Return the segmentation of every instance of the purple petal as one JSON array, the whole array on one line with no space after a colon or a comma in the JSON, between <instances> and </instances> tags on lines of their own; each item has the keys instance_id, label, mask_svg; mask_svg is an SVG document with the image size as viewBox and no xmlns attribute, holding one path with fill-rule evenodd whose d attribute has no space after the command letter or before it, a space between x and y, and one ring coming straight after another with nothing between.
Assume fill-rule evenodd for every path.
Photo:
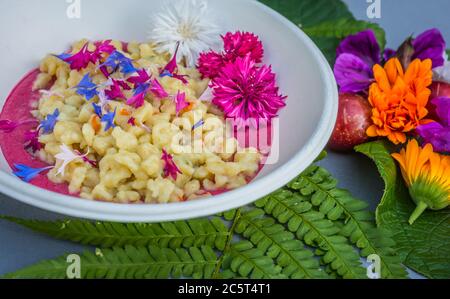
<instances>
[{"instance_id":1,"label":"purple petal","mask_svg":"<svg viewBox=\"0 0 450 299\"><path fill-rule=\"evenodd\" d=\"M419 58L420 60L431 59L433 63L433 68L435 68L444 65L444 58L443 58L446 47L445 41L441 33L438 29L433 29L426 31L415 38L413 42L413 46L415 50L415 54L413 55L413 59Z\"/></svg>"},{"instance_id":2,"label":"purple petal","mask_svg":"<svg viewBox=\"0 0 450 299\"><path fill-rule=\"evenodd\" d=\"M390 48L386 48L383 53L383 58L386 62L387 61L392 58L397 54L395 50Z\"/></svg>"},{"instance_id":3,"label":"purple petal","mask_svg":"<svg viewBox=\"0 0 450 299\"><path fill-rule=\"evenodd\" d=\"M358 57L352 54L345 54L340 55L337 59L334 69L334 73L341 92L349 92L356 93L368 89L370 85L373 80L373 72L371 66Z\"/></svg>"},{"instance_id":4,"label":"purple petal","mask_svg":"<svg viewBox=\"0 0 450 299\"><path fill-rule=\"evenodd\" d=\"M436 108L436 113L439 118L441 124L445 126L450 127L450 98L442 97L438 97L440 98L436 98L431 101L432 103Z\"/></svg>"},{"instance_id":5,"label":"purple petal","mask_svg":"<svg viewBox=\"0 0 450 299\"><path fill-rule=\"evenodd\" d=\"M416 130L419 135L423 138L426 143L432 143L433 147L436 152L450 152L450 127L444 127L440 124L436 122L433 122L428 124L419 126Z\"/></svg>"},{"instance_id":6,"label":"purple petal","mask_svg":"<svg viewBox=\"0 0 450 299\"><path fill-rule=\"evenodd\" d=\"M375 64L380 63L380 47L372 30L365 30L355 35L351 35L344 39L339 46L337 50L337 57L345 53L354 55L358 57L371 67Z\"/></svg>"}]
</instances>

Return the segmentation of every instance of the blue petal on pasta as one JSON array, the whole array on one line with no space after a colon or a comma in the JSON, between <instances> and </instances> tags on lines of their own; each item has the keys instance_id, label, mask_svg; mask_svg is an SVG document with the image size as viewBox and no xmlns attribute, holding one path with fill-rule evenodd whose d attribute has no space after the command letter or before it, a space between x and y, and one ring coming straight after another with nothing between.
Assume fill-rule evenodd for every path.
<instances>
[{"instance_id":1,"label":"blue petal on pasta","mask_svg":"<svg viewBox=\"0 0 450 299\"><path fill-rule=\"evenodd\" d=\"M97 88L96 84L93 83L91 78L90 77L87 73L76 87L77 94L84 96L88 101L90 100L98 94Z\"/></svg>"},{"instance_id":2,"label":"blue petal on pasta","mask_svg":"<svg viewBox=\"0 0 450 299\"><path fill-rule=\"evenodd\" d=\"M48 170L53 167L37 168L33 168L23 164L14 164L16 171L13 172L14 174L15 175L21 179L26 182L29 182L42 172Z\"/></svg>"},{"instance_id":3,"label":"blue petal on pasta","mask_svg":"<svg viewBox=\"0 0 450 299\"><path fill-rule=\"evenodd\" d=\"M72 57L72 54L67 53L63 53L58 55L53 55L63 61L67 62L66 60L71 57Z\"/></svg>"},{"instance_id":4,"label":"blue petal on pasta","mask_svg":"<svg viewBox=\"0 0 450 299\"><path fill-rule=\"evenodd\" d=\"M150 84L148 83L140 83L140 85L139 83L134 91L134 94L135 96L139 94L147 92L147 91L150 87Z\"/></svg>"},{"instance_id":5,"label":"blue petal on pasta","mask_svg":"<svg viewBox=\"0 0 450 299\"><path fill-rule=\"evenodd\" d=\"M102 108L101 106L96 104L97 103L92 103L94 110L95 114L99 116L101 119L102 115Z\"/></svg>"},{"instance_id":6,"label":"blue petal on pasta","mask_svg":"<svg viewBox=\"0 0 450 299\"><path fill-rule=\"evenodd\" d=\"M113 69L114 70L118 70L116 69L120 68L120 71L124 74L128 74L133 73L137 71L133 65L132 60L128 58L124 55L118 51L114 51L106 60L101 66L102 67L109 67Z\"/></svg>"},{"instance_id":7,"label":"blue petal on pasta","mask_svg":"<svg viewBox=\"0 0 450 299\"><path fill-rule=\"evenodd\" d=\"M106 114L102 116L101 121L106 123L105 131L107 131L111 128L114 128L115 126L114 121L116 114L116 109L112 112Z\"/></svg>"},{"instance_id":8,"label":"blue petal on pasta","mask_svg":"<svg viewBox=\"0 0 450 299\"><path fill-rule=\"evenodd\" d=\"M60 114L59 109L55 109L54 113L49 115L41 122L40 127L43 131L45 134L49 134L54 131L53 130L55 126L58 119L59 115Z\"/></svg>"}]
</instances>

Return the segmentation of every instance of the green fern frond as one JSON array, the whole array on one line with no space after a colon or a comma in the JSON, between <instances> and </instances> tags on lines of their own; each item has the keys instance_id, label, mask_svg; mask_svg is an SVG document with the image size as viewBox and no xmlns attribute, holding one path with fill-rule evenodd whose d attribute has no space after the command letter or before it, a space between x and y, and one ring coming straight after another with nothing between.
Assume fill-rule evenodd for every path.
<instances>
[{"instance_id":1,"label":"green fern frond","mask_svg":"<svg viewBox=\"0 0 450 299\"><path fill-rule=\"evenodd\" d=\"M315 253L322 256L322 261L326 264L330 264L332 269L336 270L339 275L345 278L367 278L366 271L361 265L358 255L347 239L339 234L340 229L335 225L321 213L312 209L312 204L306 201L304 197L287 190L280 190L258 201L255 206L264 209L266 213L271 215L281 223L286 224L289 230L296 234L297 238L302 239L307 245L319 248Z\"/></svg>"},{"instance_id":2,"label":"green fern frond","mask_svg":"<svg viewBox=\"0 0 450 299\"><path fill-rule=\"evenodd\" d=\"M207 246L202 246L201 248L193 247L186 249L178 248L174 250L169 248L160 248L152 246L146 247L136 247L127 245L123 248L116 247L99 251L95 254L90 252L86 252L80 256L80 262L81 278L90 279L101 279L105 278L109 279L118 278L127 279L162 278L179 277L183 276L197 278L210 278L213 272L217 262L217 258L216 254L212 248ZM48 278L63 279L67 277L67 270L70 265L67 261L67 255L53 260L48 260L10 274L6 275L5 278Z\"/></svg>"},{"instance_id":3,"label":"green fern frond","mask_svg":"<svg viewBox=\"0 0 450 299\"><path fill-rule=\"evenodd\" d=\"M198 247L204 245L214 247L220 250L224 249L226 241L229 235L228 229L224 222L218 218L206 219L198 219L186 221L170 222L158 224L146 224L142 223L132 224L128 224L105 222L94 222L78 220L57 221L52 222L33 220L27 220L10 217L0 217L0 219L4 219L26 227L37 232L43 233L58 239L67 240L86 245L98 246L103 248L120 247L127 245L140 246L157 246L162 248L166 247L174 249L180 247L188 248L191 247Z\"/></svg>"},{"instance_id":4,"label":"green fern frond","mask_svg":"<svg viewBox=\"0 0 450 299\"><path fill-rule=\"evenodd\" d=\"M242 235L255 245L259 249L274 260L282 269L282 273L287 277L296 279L305 278L328 278L328 275L320 268L318 260L314 258L313 252L305 248L304 244L300 241L296 239L294 234L288 231L280 224L276 224L274 218L264 217L264 211L260 209L255 209L250 211L243 213L235 230L238 233Z\"/></svg>"},{"instance_id":5,"label":"green fern frond","mask_svg":"<svg viewBox=\"0 0 450 299\"><path fill-rule=\"evenodd\" d=\"M273 259L266 255L264 251L254 247L252 243L248 241L241 241L231 245L228 253L226 253L224 257L222 278L238 278L245 277L253 279L267 279L284 278L285 276L281 274L281 267L274 264Z\"/></svg>"},{"instance_id":6,"label":"green fern frond","mask_svg":"<svg viewBox=\"0 0 450 299\"><path fill-rule=\"evenodd\" d=\"M351 241L356 246L360 249L360 256L366 257L372 254L380 255L382 275L383 278L403 278L407 277L407 273L405 269L401 264L401 260L396 254L393 248L395 243L387 233L375 227L375 222L373 213L369 212L367 203L354 198L348 191L337 188L337 182L327 170L317 166L312 166L287 186L292 190L297 191L309 199L312 204L323 214L329 219L334 221L342 218L344 223L340 233Z\"/></svg>"}]
</instances>

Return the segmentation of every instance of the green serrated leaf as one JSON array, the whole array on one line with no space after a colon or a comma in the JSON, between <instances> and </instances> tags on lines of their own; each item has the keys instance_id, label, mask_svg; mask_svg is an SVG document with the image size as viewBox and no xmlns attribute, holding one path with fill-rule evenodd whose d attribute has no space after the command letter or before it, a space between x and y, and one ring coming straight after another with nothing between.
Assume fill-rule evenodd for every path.
<instances>
[{"instance_id":1,"label":"green serrated leaf","mask_svg":"<svg viewBox=\"0 0 450 299\"><path fill-rule=\"evenodd\" d=\"M415 208L415 205L410 198L406 187L394 161L390 154L391 150L390 145L386 142L378 141L361 145L356 147L356 151L364 154L374 161L386 185L384 194L376 213L377 217L377 222L380 227L391 232L396 242L396 248L405 265L422 274L430 278L450 278L450 209L438 211L427 211L412 225L407 224L410 215Z\"/></svg>"}]
</instances>

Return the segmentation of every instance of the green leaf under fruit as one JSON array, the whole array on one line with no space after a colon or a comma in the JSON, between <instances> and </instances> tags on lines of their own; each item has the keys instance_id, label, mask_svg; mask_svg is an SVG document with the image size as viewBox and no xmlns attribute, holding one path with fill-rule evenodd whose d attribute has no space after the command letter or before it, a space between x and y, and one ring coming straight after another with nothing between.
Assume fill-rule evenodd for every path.
<instances>
[{"instance_id":1,"label":"green leaf under fruit","mask_svg":"<svg viewBox=\"0 0 450 299\"><path fill-rule=\"evenodd\" d=\"M415 205L410 198L408 191L398 170L394 160L391 156L389 143L378 141L361 145L356 147L356 151L364 154L374 161L386 185L385 192L380 204L377 209L376 216L378 225L383 228L391 232L396 242L396 248L405 265L429 278L446 279L450 277L450 209L438 211L427 211L412 225L408 225L408 219L415 207Z\"/></svg>"}]
</instances>

